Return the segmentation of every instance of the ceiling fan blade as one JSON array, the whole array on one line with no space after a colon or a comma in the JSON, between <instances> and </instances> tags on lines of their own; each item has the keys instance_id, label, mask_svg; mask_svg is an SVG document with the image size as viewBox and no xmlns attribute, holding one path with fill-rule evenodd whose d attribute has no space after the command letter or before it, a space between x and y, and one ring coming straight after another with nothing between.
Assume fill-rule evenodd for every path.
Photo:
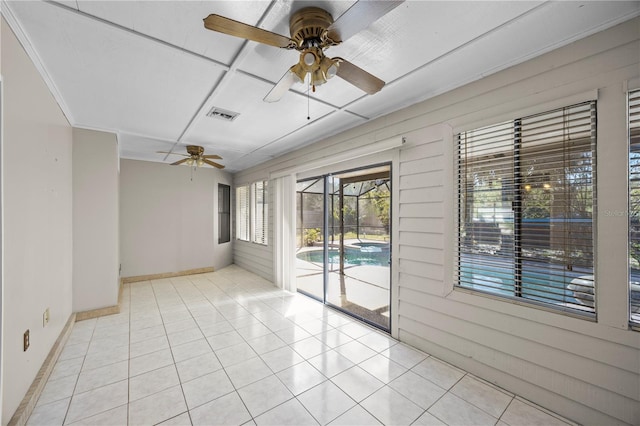
<instances>
[{"instance_id":1,"label":"ceiling fan blade","mask_svg":"<svg viewBox=\"0 0 640 426\"><path fill-rule=\"evenodd\" d=\"M329 38L336 42L344 41L366 28L374 22L401 4L405 0L374 1L372 0L359 0L343 14L331 25L327 29Z\"/></svg>"},{"instance_id":2,"label":"ceiling fan blade","mask_svg":"<svg viewBox=\"0 0 640 426\"><path fill-rule=\"evenodd\" d=\"M157 153L168 154L189 157L189 155L178 153L173 152L159 151L155 152Z\"/></svg>"},{"instance_id":3,"label":"ceiling fan blade","mask_svg":"<svg viewBox=\"0 0 640 426\"><path fill-rule=\"evenodd\" d=\"M341 58L333 58L340 60L338 70L336 75L371 95L376 93L384 87L385 82L364 70L349 62Z\"/></svg>"},{"instance_id":4,"label":"ceiling fan blade","mask_svg":"<svg viewBox=\"0 0 640 426\"><path fill-rule=\"evenodd\" d=\"M207 29L242 38L277 47L293 49L297 46L296 42L288 37L237 21L215 14L210 14L204 21L204 25Z\"/></svg>"},{"instance_id":5,"label":"ceiling fan blade","mask_svg":"<svg viewBox=\"0 0 640 426\"><path fill-rule=\"evenodd\" d=\"M209 155L202 155L202 158L209 159L221 159L223 158L218 155L213 154Z\"/></svg>"},{"instance_id":6,"label":"ceiling fan blade","mask_svg":"<svg viewBox=\"0 0 640 426\"><path fill-rule=\"evenodd\" d=\"M186 162L190 159L190 157L188 158L182 159L170 164L171 165L178 165L182 164Z\"/></svg>"},{"instance_id":7,"label":"ceiling fan blade","mask_svg":"<svg viewBox=\"0 0 640 426\"><path fill-rule=\"evenodd\" d=\"M278 82L270 91L263 100L270 103L279 101L284 95L291 87L295 83L300 83L301 81L299 77L290 69L289 69ZM292 68L296 66L295 64Z\"/></svg>"},{"instance_id":8,"label":"ceiling fan blade","mask_svg":"<svg viewBox=\"0 0 640 426\"><path fill-rule=\"evenodd\" d=\"M208 160L204 158L203 157L203 162L207 164L217 168L219 169L223 169L225 166L212 161Z\"/></svg>"}]
</instances>

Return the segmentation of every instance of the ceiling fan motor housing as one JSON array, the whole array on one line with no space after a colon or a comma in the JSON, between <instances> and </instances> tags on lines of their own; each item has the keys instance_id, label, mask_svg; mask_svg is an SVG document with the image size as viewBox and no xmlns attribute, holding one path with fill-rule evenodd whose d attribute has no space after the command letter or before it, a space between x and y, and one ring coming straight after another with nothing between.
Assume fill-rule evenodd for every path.
<instances>
[{"instance_id":1,"label":"ceiling fan motor housing","mask_svg":"<svg viewBox=\"0 0 640 426\"><path fill-rule=\"evenodd\" d=\"M205 149L201 146L189 145L188 144L186 148L188 153L188 154L192 156L199 156L203 155Z\"/></svg>"},{"instance_id":2,"label":"ceiling fan motor housing","mask_svg":"<svg viewBox=\"0 0 640 426\"><path fill-rule=\"evenodd\" d=\"M308 44L315 45L321 48L325 47L327 29L333 22L332 15L320 8L314 7L306 7L293 14L290 19L290 30L291 38L297 42L299 50L310 46Z\"/></svg>"}]
</instances>

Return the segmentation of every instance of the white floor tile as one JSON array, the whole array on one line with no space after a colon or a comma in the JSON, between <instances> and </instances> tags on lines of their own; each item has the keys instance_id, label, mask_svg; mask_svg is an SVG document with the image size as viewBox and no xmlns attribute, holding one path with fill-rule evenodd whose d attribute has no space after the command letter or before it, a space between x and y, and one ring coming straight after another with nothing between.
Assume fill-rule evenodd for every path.
<instances>
[{"instance_id":1,"label":"white floor tile","mask_svg":"<svg viewBox=\"0 0 640 426\"><path fill-rule=\"evenodd\" d=\"M511 426L537 426L550 425L566 426L566 423L558 418L539 409L530 404L526 403L518 398L514 398L511 402L500 419Z\"/></svg>"},{"instance_id":2,"label":"white floor tile","mask_svg":"<svg viewBox=\"0 0 640 426\"><path fill-rule=\"evenodd\" d=\"M48 404L52 402L70 397L73 395L74 389L78 379L78 375L73 375L54 380L51 380L46 383L40 396L37 402L37 405L41 405Z\"/></svg>"},{"instance_id":3,"label":"white floor tile","mask_svg":"<svg viewBox=\"0 0 640 426\"><path fill-rule=\"evenodd\" d=\"M212 424L309 424L364 425L393 424L437 425L445 424L550 425L568 426L568 420L470 375L306 297L277 289L269 282L236 266L231 266L215 273L142 282L124 287L120 314L76 323L28 424L46 424L107 425L162 424L166 426Z\"/></svg>"},{"instance_id":4,"label":"white floor tile","mask_svg":"<svg viewBox=\"0 0 640 426\"><path fill-rule=\"evenodd\" d=\"M128 405L125 404L90 417L85 418L70 424L73 426L106 426L123 425L127 424L128 412Z\"/></svg>"},{"instance_id":5,"label":"white floor tile","mask_svg":"<svg viewBox=\"0 0 640 426\"><path fill-rule=\"evenodd\" d=\"M239 425L251 420L251 416L236 391L228 394L200 406L194 409L190 410L190 414L193 426L209 426L213 424L228 425Z\"/></svg>"},{"instance_id":6,"label":"white floor tile","mask_svg":"<svg viewBox=\"0 0 640 426\"><path fill-rule=\"evenodd\" d=\"M205 354L176 363L176 366L180 380L183 383L213 372L217 371L222 368L222 366L213 352Z\"/></svg>"},{"instance_id":7,"label":"white floor tile","mask_svg":"<svg viewBox=\"0 0 640 426\"><path fill-rule=\"evenodd\" d=\"M175 365L168 365L168 366L157 369L131 378L129 382L129 401L133 401L144 398L153 394L180 384Z\"/></svg>"},{"instance_id":8,"label":"white floor tile","mask_svg":"<svg viewBox=\"0 0 640 426\"><path fill-rule=\"evenodd\" d=\"M334 350L330 350L314 357L308 360L309 363L326 376L330 378L350 368L355 365L354 363Z\"/></svg>"},{"instance_id":9,"label":"white floor tile","mask_svg":"<svg viewBox=\"0 0 640 426\"><path fill-rule=\"evenodd\" d=\"M287 345L277 336L273 333L269 332L268 334L252 339L248 340L247 343L253 348L256 353L260 355L278 349Z\"/></svg>"},{"instance_id":10,"label":"white floor tile","mask_svg":"<svg viewBox=\"0 0 640 426\"><path fill-rule=\"evenodd\" d=\"M130 345L130 357L133 358L155 352L165 349L169 349L169 343L165 334L160 336L144 340Z\"/></svg>"},{"instance_id":11,"label":"white floor tile","mask_svg":"<svg viewBox=\"0 0 640 426\"><path fill-rule=\"evenodd\" d=\"M359 366L366 371L383 382L388 383L401 375L407 371L407 369L399 364L382 355L378 354L360 363Z\"/></svg>"},{"instance_id":12,"label":"white floor tile","mask_svg":"<svg viewBox=\"0 0 640 426\"><path fill-rule=\"evenodd\" d=\"M134 401L129 404L129 425L149 425L156 424L176 416L187 411L187 407L180 386L176 386L149 396L145 398Z\"/></svg>"},{"instance_id":13,"label":"white floor tile","mask_svg":"<svg viewBox=\"0 0 640 426\"><path fill-rule=\"evenodd\" d=\"M389 425L410 425L423 413L423 409L418 406L391 388L385 386L360 403L364 408L384 424Z\"/></svg>"},{"instance_id":14,"label":"white floor tile","mask_svg":"<svg viewBox=\"0 0 640 426\"><path fill-rule=\"evenodd\" d=\"M54 426L63 424L71 398L69 397L57 401L35 407L27 422L26 426Z\"/></svg>"},{"instance_id":15,"label":"white floor tile","mask_svg":"<svg viewBox=\"0 0 640 426\"><path fill-rule=\"evenodd\" d=\"M342 345L347 343L353 340L351 337L345 334L340 331L335 329L324 331L315 335L315 337L331 348L335 348Z\"/></svg>"},{"instance_id":16,"label":"white floor tile","mask_svg":"<svg viewBox=\"0 0 640 426\"><path fill-rule=\"evenodd\" d=\"M288 346L286 346L281 348L261 355L261 357L271 370L276 373L304 361L304 358Z\"/></svg>"},{"instance_id":17,"label":"white floor tile","mask_svg":"<svg viewBox=\"0 0 640 426\"><path fill-rule=\"evenodd\" d=\"M207 341L203 338L198 340L193 341L176 346L171 347L171 351L173 355L175 362L181 362L188 359L199 356L207 354L213 354L213 352Z\"/></svg>"},{"instance_id":18,"label":"white floor tile","mask_svg":"<svg viewBox=\"0 0 640 426\"><path fill-rule=\"evenodd\" d=\"M314 337L310 337L305 339L297 341L291 344L291 347L299 354L304 358L307 359L311 358L317 355L330 349L329 347L325 345L319 340Z\"/></svg>"},{"instance_id":19,"label":"white floor tile","mask_svg":"<svg viewBox=\"0 0 640 426\"><path fill-rule=\"evenodd\" d=\"M350 342L336 348L335 350L339 353L347 358L354 363L357 364L377 354L376 352L358 341L355 340Z\"/></svg>"},{"instance_id":20,"label":"white floor tile","mask_svg":"<svg viewBox=\"0 0 640 426\"><path fill-rule=\"evenodd\" d=\"M81 373L76 384L75 393L82 393L109 384L121 381L128 377L128 370L129 366L127 361L121 361L121 362L110 364L106 366L91 370L86 370Z\"/></svg>"},{"instance_id":21,"label":"white floor tile","mask_svg":"<svg viewBox=\"0 0 640 426\"><path fill-rule=\"evenodd\" d=\"M327 380L327 378L323 375L310 364L307 361L297 364L278 373L277 376L294 395L297 395Z\"/></svg>"},{"instance_id":22,"label":"white floor tile","mask_svg":"<svg viewBox=\"0 0 640 426\"><path fill-rule=\"evenodd\" d=\"M69 423L101 413L127 403L128 395L128 379L123 381L108 385L81 394L73 395L67 415L66 422Z\"/></svg>"},{"instance_id":23,"label":"white floor tile","mask_svg":"<svg viewBox=\"0 0 640 426\"><path fill-rule=\"evenodd\" d=\"M129 363L129 376L132 377L172 364L174 361L170 349L165 349L160 351L155 352L131 359Z\"/></svg>"},{"instance_id":24,"label":"white floor tile","mask_svg":"<svg viewBox=\"0 0 640 426\"><path fill-rule=\"evenodd\" d=\"M218 371L205 375L193 380L182 384L182 388L189 410L220 397L233 391L234 387L223 370Z\"/></svg>"},{"instance_id":25,"label":"white floor tile","mask_svg":"<svg viewBox=\"0 0 640 426\"><path fill-rule=\"evenodd\" d=\"M424 412L412 425L413 426L445 426L446 424L441 421L428 412Z\"/></svg>"},{"instance_id":26,"label":"white floor tile","mask_svg":"<svg viewBox=\"0 0 640 426\"><path fill-rule=\"evenodd\" d=\"M261 426L296 426L319 425L309 413L296 399L292 399L270 410L255 418L256 425Z\"/></svg>"},{"instance_id":27,"label":"white floor tile","mask_svg":"<svg viewBox=\"0 0 640 426\"><path fill-rule=\"evenodd\" d=\"M495 425L498 419L491 416L478 408L459 398L451 393L447 393L430 408L428 412L449 425L466 425L471 424L480 426L484 425L491 426Z\"/></svg>"},{"instance_id":28,"label":"white floor tile","mask_svg":"<svg viewBox=\"0 0 640 426\"><path fill-rule=\"evenodd\" d=\"M265 364L261 358L256 357L225 368L226 372L235 388L240 388L264 378L273 374L270 368Z\"/></svg>"},{"instance_id":29,"label":"white floor tile","mask_svg":"<svg viewBox=\"0 0 640 426\"><path fill-rule=\"evenodd\" d=\"M244 361L258 356L255 352L246 342L242 342L242 343L229 347L215 351L215 353L221 363L225 368L230 366Z\"/></svg>"},{"instance_id":30,"label":"white floor tile","mask_svg":"<svg viewBox=\"0 0 640 426\"><path fill-rule=\"evenodd\" d=\"M168 419L158 424L158 426L193 426L188 412L186 412L181 414L174 417Z\"/></svg>"},{"instance_id":31,"label":"white floor tile","mask_svg":"<svg viewBox=\"0 0 640 426\"><path fill-rule=\"evenodd\" d=\"M499 418L503 413L513 398L513 396L507 394L467 374L451 389L451 393L472 404L486 412L494 417Z\"/></svg>"},{"instance_id":32,"label":"white floor tile","mask_svg":"<svg viewBox=\"0 0 640 426\"><path fill-rule=\"evenodd\" d=\"M331 380L333 382L358 403L382 387L385 384L380 381L368 373L357 366L355 366L333 377Z\"/></svg>"},{"instance_id":33,"label":"white floor tile","mask_svg":"<svg viewBox=\"0 0 640 426\"><path fill-rule=\"evenodd\" d=\"M410 370L429 380L441 387L448 390L462 378L465 374L465 372L432 357L429 357L421 362Z\"/></svg>"},{"instance_id":34,"label":"white floor tile","mask_svg":"<svg viewBox=\"0 0 640 426\"><path fill-rule=\"evenodd\" d=\"M238 393L246 406L253 417L256 417L265 412L287 401L294 397L291 393L280 381L276 376L270 376L238 390Z\"/></svg>"},{"instance_id":35,"label":"white floor tile","mask_svg":"<svg viewBox=\"0 0 640 426\"><path fill-rule=\"evenodd\" d=\"M419 351L409 347L401 343L399 343L381 352L383 355L391 359L401 365L407 368L411 368L415 366L427 357L427 355Z\"/></svg>"},{"instance_id":36,"label":"white floor tile","mask_svg":"<svg viewBox=\"0 0 640 426\"><path fill-rule=\"evenodd\" d=\"M384 335L378 332L371 332L357 339L360 342L377 352L382 352L395 345L398 342L390 337L391 336Z\"/></svg>"},{"instance_id":37,"label":"white floor tile","mask_svg":"<svg viewBox=\"0 0 640 426\"><path fill-rule=\"evenodd\" d=\"M225 333L213 335L214 336L206 337L211 347L214 351L239 344L240 343L244 342L243 337L236 331L230 331Z\"/></svg>"},{"instance_id":38,"label":"white floor tile","mask_svg":"<svg viewBox=\"0 0 640 426\"><path fill-rule=\"evenodd\" d=\"M63 360L59 360L54 367L48 381L56 380L68 376L77 376L80 372L85 358L75 358L73 359Z\"/></svg>"},{"instance_id":39,"label":"white floor tile","mask_svg":"<svg viewBox=\"0 0 640 426\"><path fill-rule=\"evenodd\" d=\"M328 425L335 426L375 426L382 425L379 421L363 408L359 405L356 405L333 421Z\"/></svg>"},{"instance_id":40,"label":"white floor tile","mask_svg":"<svg viewBox=\"0 0 640 426\"><path fill-rule=\"evenodd\" d=\"M328 381L318 385L298 396L298 399L320 424L326 424L335 419L357 404L352 399L332 382Z\"/></svg>"}]
</instances>

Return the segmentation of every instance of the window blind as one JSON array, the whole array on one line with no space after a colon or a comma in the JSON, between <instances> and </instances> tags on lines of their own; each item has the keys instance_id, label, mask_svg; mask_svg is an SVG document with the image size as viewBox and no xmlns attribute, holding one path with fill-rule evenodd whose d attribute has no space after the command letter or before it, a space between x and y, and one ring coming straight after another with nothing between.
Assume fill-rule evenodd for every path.
<instances>
[{"instance_id":1,"label":"window blind","mask_svg":"<svg viewBox=\"0 0 640 426\"><path fill-rule=\"evenodd\" d=\"M640 214L640 90L636 90L629 93L628 98L629 155L629 261L630 265L629 272L629 279L630 321L636 324L640 324Z\"/></svg>"},{"instance_id":2,"label":"window blind","mask_svg":"<svg viewBox=\"0 0 640 426\"><path fill-rule=\"evenodd\" d=\"M267 244L268 216L267 188L268 182L266 181L259 181L252 184L253 202L252 200L253 212L253 237L252 241L261 244Z\"/></svg>"},{"instance_id":3,"label":"window blind","mask_svg":"<svg viewBox=\"0 0 640 426\"><path fill-rule=\"evenodd\" d=\"M231 212L230 199L230 185L218 184L218 243L225 243L230 241L230 216Z\"/></svg>"},{"instance_id":4,"label":"window blind","mask_svg":"<svg viewBox=\"0 0 640 426\"><path fill-rule=\"evenodd\" d=\"M460 133L458 137L458 240L457 285L468 289L552 306L561 310L584 313L595 313L594 283L593 220L595 192L596 103L588 102Z\"/></svg>"},{"instance_id":5,"label":"window blind","mask_svg":"<svg viewBox=\"0 0 640 426\"><path fill-rule=\"evenodd\" d=\"M249 201L249 186L241 186L236 188L236 239L245 241L249 241L249 226L250 222Z\"/></svg>"}]
</instances>

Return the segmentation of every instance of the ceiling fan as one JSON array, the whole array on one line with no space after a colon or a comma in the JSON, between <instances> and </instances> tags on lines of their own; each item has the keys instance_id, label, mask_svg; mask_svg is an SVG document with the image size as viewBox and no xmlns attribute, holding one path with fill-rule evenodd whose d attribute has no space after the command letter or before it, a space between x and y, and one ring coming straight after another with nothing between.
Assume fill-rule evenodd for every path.
<instances>
[{"instance_id":1,"label":"ceiling fan","mask_svg":"<svg viewBox=\"0 0 640 426\"><path fill-rule=\"evenodd\" d=\"M300 51L299 61L289 69L263 100L267 102L276 102L285 94L294 83L303 83L308 73L310 77L310 84L315 92L315 87L325 83L336 75L369 94L375 94L385 85L384 81L340 57L328 58L323 51L331 46L336 46L367 27L399 5L405 0L379 1L359 0L335 21L327 11L318 7L305 7L294 13L290 19L290 37L288 37L218 15L212 14L204 19L204 25L207 29L277 47Z\"/></svg>"},{"instance_id":2,"label":"ceiling fan","mask_svg":"<svg viewBox=\"0 0 640 426\"><path fill-rule=\"evenodd\" d=\"M202 166L205 164L215 167L222 170L225 166L210 160L211 159L223 159L218 155L204 155L204 148L200 146L192 145L187 145L186 148L188 154L183 154L172 152L158 151L158 153L177 155L188 157L174 162L170 165L175 165L186 164L190 166L194 165L198 167Z\"/></svg>"}]
</instances>

